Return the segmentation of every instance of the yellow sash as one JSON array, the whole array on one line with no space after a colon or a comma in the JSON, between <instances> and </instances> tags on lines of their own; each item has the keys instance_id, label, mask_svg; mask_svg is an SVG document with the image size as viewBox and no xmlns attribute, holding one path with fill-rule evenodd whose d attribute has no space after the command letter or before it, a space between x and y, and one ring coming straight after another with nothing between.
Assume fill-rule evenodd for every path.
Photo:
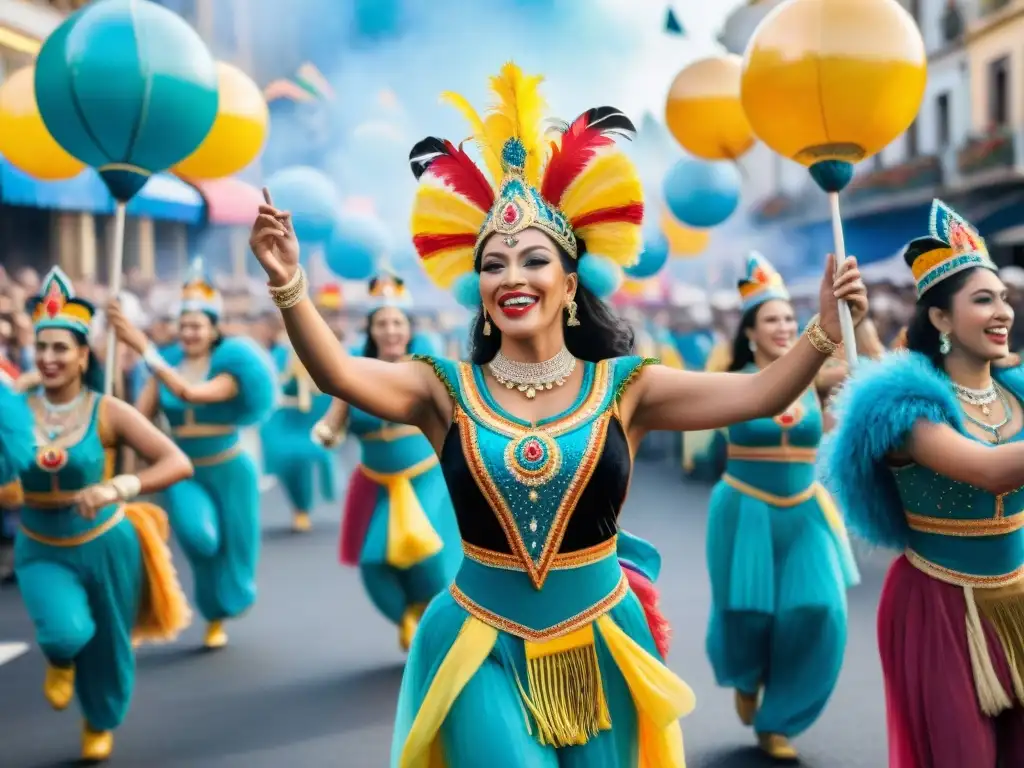
<instances>
[{"instance_id":1,"label":"yellow sash","mask_svg":"<svg viewBox=\"0 0 1024 768\"><path fill-rule=\"evenodd\" d=\"M398 473L381 473L362 466L361 471L372 481L387 488L389 508L386 557L388 564L400 569L407 569L440 552L443 547L443 542L430 523L412 486L411 480L432 468L438 463L437 456L432 456Z\"/></svg>"}]
</instances>

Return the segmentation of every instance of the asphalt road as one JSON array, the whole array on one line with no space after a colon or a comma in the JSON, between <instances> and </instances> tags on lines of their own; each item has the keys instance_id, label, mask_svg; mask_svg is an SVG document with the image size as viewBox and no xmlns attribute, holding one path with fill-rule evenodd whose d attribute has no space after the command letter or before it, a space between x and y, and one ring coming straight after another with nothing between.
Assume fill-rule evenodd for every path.
<instances>
[{"instance_id":1,"label":"asphalt road","mask_svg":"<svg viewBox=\"0 0 1024 768\"><path fill-rule=\"evenodd\" d=\"M299 537L288 532L288 513L276 488L266 494L259 600L252 613L230 626L231 645L216 654L199 652L203 626L197 622L176 644L141 649L133 709L118 733L112 765L140 768L387 768L395 700L404 663L395 630L376 613L363 594L357 572L337 565L338 505L317 509L314 532ZM708 487L684 484L671 464L639 464L623 519L624 527L658 544L665 560L660 585L664 606L676 630L670 663L697 691L698 710L683 722L689 768L754 768L771 765L753 746L754 734L740 725L732 709L732 692L716 688L703 650L709 594L704 561L705 515ZM850 636L845 665L837 691L820 721L797 741L803 765L818 768L881 768L886 765L883 692L874 631L877 601L887 557L881 553L861 553L863 584L851 592ZM78 753L80 720L74 705L61 714L50 710L42 695L43 658L32 644L32 630L15 588L0 592L0 768L40 768L73 764ZM353 455L349 445L342 464L350 467ZM18 642L31 646L21 653Z\"/></svg>"}]
</instances>

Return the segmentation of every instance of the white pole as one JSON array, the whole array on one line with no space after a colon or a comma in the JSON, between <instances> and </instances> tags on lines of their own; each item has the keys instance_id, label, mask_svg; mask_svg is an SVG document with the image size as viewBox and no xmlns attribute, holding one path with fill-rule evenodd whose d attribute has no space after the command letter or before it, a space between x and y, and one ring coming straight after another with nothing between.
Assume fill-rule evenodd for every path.
<instances>
[{"instance_id":1,"label":"white pole","mask_svg":"<svg viewBox=\"0 0 1024 768\"><path fill-rule=\"evenodd\" d=\"M850 309L847 301L841 301L838 306L842 337L848 365L851 370L857 365L858 360L855 335L855 329ZM840 209L839 196L838 192L829 192L828 196L831 210L831 215L837 270L847 259Z\"/></svg>"},{"instance_id":2,"label":"white pole","mask_svg":"<svg viewBox=\"0 0 1024 768\"><path fill-rule=\"evenodd\" d=\"M117 298L121 292L124 256L124 247L126 220L126 203L117 202L115 207L114 238L110 261L109 286L110 298ZM108 320L105 374L105 394L112 395L114 391L114 382L117 374L118 350L118 345L115 333Z\"/></svg>"}]
</instances>

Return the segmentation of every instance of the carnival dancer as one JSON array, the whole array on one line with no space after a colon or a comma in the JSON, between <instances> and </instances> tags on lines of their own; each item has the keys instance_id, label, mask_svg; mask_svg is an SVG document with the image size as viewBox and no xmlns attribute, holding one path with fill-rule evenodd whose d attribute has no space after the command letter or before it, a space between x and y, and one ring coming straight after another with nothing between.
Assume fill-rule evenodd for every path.
<instances>
[{"instance_id":1,"label":"carnival dancer","mask_svg":"<svg viewBox=\"0 0 1024 768\"><path fill-rule=\"evenodd\" d=\"M166 495L170 525L193 569L195 605L207 623L204 646L211 649L222 648L229 640L223 622L241 616L256 601L256 571L260 542L260 506L259 473L255 463L240 445L240 428L258 424L273 411L277 388L273 364L268 354L247 338L224 338L218 328L223 300L204 275L201 260L194 261L184 286L179 319L179 344L160 352L126 319L116 300L107 304L107 317L119 340L137 352L153 374L139 398L138 409L151 419L162 413L170 424L173 439L191 459L196 476L167 488Z\"/></svg>"},{"instance_id":2,"label":"carnival dancer","mask_svg":"<svg viewBox=\"0 0 1024 768\"><path fill-rule=\"evenodd\" d=\"M421 184L413 205L412 236L429 277L481 304L474 322L472 364L435 359L397 363L347 356L306 296L306 282L290 217L267 202L254 225L250 244L265 270L294 347L321 388L388 422L411 424L422 430L438 454L459 523L465 557L452 586L435 598L423 616L406 664L393 741L392 765L464 768L486 762L493 768L533 766L684 767L680 718L695 706L691 689L665 666L644 612L616 551L617 520L631 475L631 450L650 429L679 430L709 428L777 413L805 390L839 338L836 294L862 306L866 290L852 261L823 280L821 321L780 362L754 375L708 375L675 371L631 355L632 334L586 286L608 285L606 269L635 262L641 249L642 187L633 163L614 146L614 136L636 133L629 119L611 106L589 110L559 132L544 136L544 106L536 78L509 64L491 81L497 104L484 120L457 94L445 97L469 118L486 168L482 169L451 142L429 137L415 146L409 160Z\"/></svg>"},{"instance_id":3,"label":"carnival dancer","mask_svg":"<svg viewBox=\"0 0 1024 768\"><path fill-rule=\"evenodd\" d=\"M350 479L341 525L340 558L342 565L358 566L367 594L379 611L398 628L400 648L408 652L422 614L431 600L451 583L462 560L461 540L450 497L434 449L421 431L412 426L390 423L337 399L326 417L313 432L325 446L336 446L345 429L361 443L361 459ZM391 362L407 359L411 342L411 324L405 310L410 302L408 292L400 278L385 273L371 281L369 294L374 305L369 314L363 357Z\"/></svg>"},{"instance_id":4,"label":"carnival dancer","mask_svg":"<svg viewBox=\"0 0 1024 768\"><path fill-rule=\"evenodd\" d=\"M86 343L95 307L75 295L70 280L56 267L44 280L41 294L27 303L36 331L35 361L41 376L41 388L26 399L5 396L0 412L0 450L21 487L20 525L15 544L15 569L20 590L47 663L44 694L54 709L64 710L76 694L84 717L81 756L86 761L105 761L113 751L113 733L127 713L135 683L134 642L172 640L190 621L190 612L171 561L166 517L161 509L136 498L162 490L192 475L191 463L178 447L129 404L102 394L102 371ZM134 475L114 475L117 454L126 444L147 461L147 467Z\"/></svg>"},{"instance_id":5,"label":"carnival dancer","mask_svg":"<svg viewBox=\"0 0 1024 768\"><path fill-rule=\"evenodd\" d=\"M734 689L736 711L743 725L754 727L760 748L774 759L795 760L798 753L789 741L812 725L823 711L839 676L847 638L847 589L860 581L842 518L815 476L816 451L823 432L823 416L817 388L811 385L780 413L728 426L726 471L711 495L707 539L707 558L712 594L712 608L707 637L707 652L719 685ZM784 281L766 258L754 252L748 259L746 275L738 284L743 315L733 346L730 370L754 375L784 355L797 340L797 320ZM854 317L859 330L863 314L857 310Z\"/></svg>"},{"instance_id":6,"label":"carnival dancer","mask_svg":"<svg viewBox=\"0 0 1024 768\"><path fill-rule=\"evenodd\" d=\"M265 472L279 479L292 508L292 529L297 532L308 532L312 527L310 515L318 496L325 501L334 501L336 496L337 472L334 453L311 435L313 428L326 414L333 399L320 392L287 342L275 344L271 354L277 368L281 390L278 409L260 428L261 443Z\"/></svg>"},{"instance_id":7,"label":"carnival dancer","mask_svg":"<svg viewBox=\"0 0 1024 768\"><path fill-rule=\"evenodd\" d=\"M884 674L891 768L991 768L1024 765L1024 517L1024 446L1021 402L1024 397L1024 375L1019 368L993 368L1007 353L1013 312L984 243L973 227L941 201L933 202L928 236L910 242L904 255L917 283L918 303L907 336L907 351L892 353L855 371L836 398L837 426L822 448L822 470L855 532L872 544L903 551L889 569L880 599L877 635Z\"/></svg>"}]
</instances>

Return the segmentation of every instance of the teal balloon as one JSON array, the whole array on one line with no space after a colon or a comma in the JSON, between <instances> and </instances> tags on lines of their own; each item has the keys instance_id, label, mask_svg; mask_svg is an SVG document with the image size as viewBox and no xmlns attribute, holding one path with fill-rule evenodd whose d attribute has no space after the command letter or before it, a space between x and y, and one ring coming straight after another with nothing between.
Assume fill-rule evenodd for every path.
<instances>
[{"instance_id":1,"label":"teal balloon","mask_svg":"<svg viewBox=\"0 0 1024 768\"><path fill-rule=\"evenodd\" d=\"M47 38L36 61L35 86L40 113L49 132L68 153L98 170L114 197L123 202L133 197L153 174L167 170L193 153L205 139L215 120L218 107L218 78L215 62L199 35L179 16L149 0L100 0L71 15Z\"/></svg>"},{"instance_id":2,"label":"teal balloon","mask_svg":"<svg viewBox=\"0 0 1024 768\"><path fill-rule=\"evenodd\" d=\"M367 280L376 273L379 260L386 253L388 246L387 232L377 220L367 217L346 216L339 219L326 249L325 256L327 265L332 272L340 278L348 280Z\"/></svg>"},{"instance_id":3,"label":"teal balloon","mask_svg":"<svg viewBox=\"0 0 1024 768\"><path fill-rule=\"evenodd\" d=\"M724 161L716 162L694 159L685 159L677 162L669 171L664 180L663 189L666 204L676 219L690 227L707 228L716 226L727 220L735 211L739 203L742 178L735 163Z\"/></svg>"},{"instance_id":4,"label":"teal balloon","mask_svg":"<svg viewBox=\"0 0 1024 768\"><path fill-rule=\"evenodd\" d=\"M637 263L630 267L625 268L624 272L631 278L640 280L655 276L661 271L669 259L670 247L666 237L660 232L653 232L645 240L644 248Z\"/></svg>"},{"instance_id":5,"label":"teal balloon","mask_svg":"<svg viewBox=\"0 0 1024 768\"><path fill-rule=\"evenodd\" d=\"M268 179L266 185L270 192L274 205L277 209L290 212L297 237L302 242L323 243L331 237L338 221L341 203L337 188L333 181L322 172L314 168L305 166L293 166L277 172Z\"/></svg>"}]
</instances>

